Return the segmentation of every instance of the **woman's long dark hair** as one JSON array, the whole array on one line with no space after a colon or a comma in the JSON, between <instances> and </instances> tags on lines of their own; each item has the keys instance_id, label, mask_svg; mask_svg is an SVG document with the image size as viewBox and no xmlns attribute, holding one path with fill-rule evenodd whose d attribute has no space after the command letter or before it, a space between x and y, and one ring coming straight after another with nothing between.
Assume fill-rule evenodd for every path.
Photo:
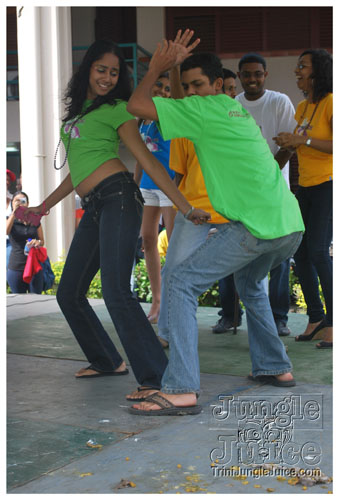
<instances>
[{"instance_id":1,"label":"woman's long dark hair","mask_svg":"<svg viewBox=\"0 0 339 500\"><path fill-rule=\"evenodd\" d=\"M332 55L323 49L309 49L301 53L300 58L307 54L311 55L313 74L312 72L311 78L313 78L313 102L318 102L328 94L333 92L333 66Z\"/></svg>"},{"instance_id":2,"label":"woman's long dark hair","mask_svg":"<svg viewBox=\"0 0 339 500\"><path fill-rule=\"evenodd\" d=\"M114 42L107 40L100 40L93 43L87 51L78 69L69 82L65 94L64 101L66 104L66 114L63 120L65 122L81 114L83 106L87 96L89 81L90 70L93 63L102 57L108 52L118 57L120 66L118 82L114 88L104 96L97 96L90 107L86 109L86 114L105 103L111 104L115 104L116 99L128 100L132 92L131 77L121 49Z\"/></svg>"}]
</instances>

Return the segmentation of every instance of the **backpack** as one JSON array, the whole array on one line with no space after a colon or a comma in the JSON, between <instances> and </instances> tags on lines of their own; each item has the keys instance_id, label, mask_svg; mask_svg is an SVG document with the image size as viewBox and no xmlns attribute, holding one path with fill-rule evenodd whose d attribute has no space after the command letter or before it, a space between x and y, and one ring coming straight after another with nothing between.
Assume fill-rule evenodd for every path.
<instances>
[{"instance_id":1,"label":"backpack","mask_svg":"<svg viewBox=\"0 0 339 500\"><path fill-rule=\"evenodd\" d=\"M51 267L51 264L49 259L47 256L47 259L42 263L41 264L43 272L43 291L46 291L52 288L55 280L55 275Z\"/></svg>"}]
</instances>

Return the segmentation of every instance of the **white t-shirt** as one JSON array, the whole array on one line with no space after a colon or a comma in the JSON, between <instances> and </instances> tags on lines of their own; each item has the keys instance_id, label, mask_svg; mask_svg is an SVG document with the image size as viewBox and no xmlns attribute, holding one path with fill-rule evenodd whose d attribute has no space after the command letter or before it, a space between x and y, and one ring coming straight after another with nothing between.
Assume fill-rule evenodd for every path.
<instances>
[{"instance_id":1,"label":"white t-shirt","mask_svg":"<svg viewBox=\"0 0 339 500\"><path fill-rule=\"evenodd\" d=\"M293 132L297 123L294 118L295 112L294 106L288 96L279 92L269 90L265 90L263 96L256 100L252 101L245 98L244 91L235 97L242 105L254 118L268 144L273 155L275 156L279 148L272 139L276 135L281 132ZM288 161L282 171L282 173L289 187L289 163Z\"/></svg>"}]
</instances>

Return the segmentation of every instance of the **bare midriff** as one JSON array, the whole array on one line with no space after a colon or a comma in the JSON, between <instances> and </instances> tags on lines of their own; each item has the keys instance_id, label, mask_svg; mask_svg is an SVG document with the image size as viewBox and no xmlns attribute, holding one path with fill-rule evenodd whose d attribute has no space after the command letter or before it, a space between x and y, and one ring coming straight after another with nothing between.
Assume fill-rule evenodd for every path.
<instances>
[{"instance_id":1,"label":"bare midriff","mask_svg":"<svg viewBox=\"0 0 339 500\"><path fill-rule=\"evenodd\" d=\"M88 193L96 186L106 178L119 172L128 172L127 168L123 164L120 159L110 159L101 165L85 179L79 183L75 190L81 198L85 196Z\"/></svg>"}]
</instances>

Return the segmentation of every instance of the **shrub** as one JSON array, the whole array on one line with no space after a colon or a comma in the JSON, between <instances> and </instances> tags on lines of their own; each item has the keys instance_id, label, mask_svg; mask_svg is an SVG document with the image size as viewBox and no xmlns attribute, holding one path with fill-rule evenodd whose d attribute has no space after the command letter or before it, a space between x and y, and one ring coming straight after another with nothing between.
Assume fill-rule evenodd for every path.
<instances>
[{"instance_id":1,"label":"shrub","mask_svg":"<svg viewBox=\"0 0 339 500\"><path fill-rule=\"evenodd\" d=\"M140 302L152 303L152 294L146 266L145 259L140 259L134 270L135 282L135 291ZM294 265L291 265L291 270L289 280L291 303L295 305L305 313L307 308L302 290L298 278L295 273ZM220 303L218 281L214 285L198 297L198 306L220 307ZM55 276L55 281L53 287L42 294L55 295L59 284L65 261L63 256L60 261L50 263ZM86 296L89 298L102 298L102 293L100 271L94 276ZM324 305L323 293L319 282L319 291L321 299ZM161 257L161 267L165 262L165 257ZM6 284L7 293L11 293L9 286Z\"/></svg>"},{"instance_id":2,"label":"shrub","mask_svg":"<svg viewBox=\"0 0 339 500\"><path fill-rule=\"evenodd\" d=\"M135 291L140 301L145 302L152 303L152 294L149 280L146 266L145 259L141 259L135 267L134 273L136 282ZM203 293L198 299L198 306L220 306L219 294L218 287L218 283L215 283L211 288ZM160 257L162 267L165 262L165 257Z\"/></svg>"},{"instance_id":3,"label":"shrub","mask_svg":"<svg viewBox=\"0 0 339 500\"><path fill-rule=\"evenodd\" d=\"M56 295L57 290L65 262L63 259L56 262L51 262L51 266L53 271L55 275L55 281L53 287L49 290L42 293L49 295ZM101 285L100 270L95 276L92 281L90 285L89 289L86 295L89 298L102 298L102 290Z\"/></svg>"}]
</instances>

